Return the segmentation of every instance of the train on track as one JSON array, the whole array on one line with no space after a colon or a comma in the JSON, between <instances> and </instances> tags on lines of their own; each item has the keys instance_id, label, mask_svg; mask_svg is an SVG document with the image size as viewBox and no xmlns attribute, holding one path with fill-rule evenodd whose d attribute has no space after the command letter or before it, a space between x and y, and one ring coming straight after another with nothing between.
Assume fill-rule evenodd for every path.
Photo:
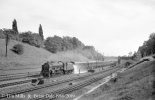
<instances>
[{"instance_id":1,"label":"train on track","mask_svg":"<svg viewBox=\"0 0 155 100\"><path fill-rule=\"evenodd\" d=\"M65 63L60 61L58 62L48 62L50 61L47 62L42 65L41 74L40 72L41 76L46 77L50 77L63 74L69 74L73 72L74 68L73 67L73 63L72 62L70 63Z\"/></svg>"},{"instance_id":2,"label":"train on track","mask_svg":"<svg viewBox=\"0 0 155 100\"><path fill-rule=\"evenodd\" d=\"M106 66L110 66L112 67L116 65L116 62L108 62L100 61L96 62L98 61L88 62L67 62L65 63L61 61L57 62L48 62L50 61L47 62L42 65L42 69L41 70L40 75L44 77L49 77L61 75L70 74L74 72L75 68L74 66L76 65L77 66L81 66L79 65L84 66L88 69L88 72L95 72L95 70L93 69L100 68Z\"/></svg>"}]
</instances>

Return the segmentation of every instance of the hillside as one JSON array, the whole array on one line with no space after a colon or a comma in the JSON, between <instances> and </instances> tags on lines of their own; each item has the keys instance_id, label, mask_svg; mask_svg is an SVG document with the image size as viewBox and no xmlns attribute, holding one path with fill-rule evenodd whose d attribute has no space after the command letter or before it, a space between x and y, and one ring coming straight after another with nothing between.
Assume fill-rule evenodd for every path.
<instances>
[{"instance_id":1,"label":"hillside","mask_svg":"<svg viewBox=\"0 0 155 100\"><path fill-rule=\"evenodd\" d=\"M38 66L42 63L46 61L47 59L51 54L51 53L43 49L34 47L27 44L22 43L17 41L11 40L8 46L8 56L6 59L5 54L5 41L4 39L0 39L0 66L1 70L3 68L7 69L5 68L10 68L14 67L18 68L25 67L33 67L31 66L35 67ZM12 52L10 49L12 49L12 48L15 44L19 44L18 43L23 45L24 47L24 53L22 55L18 55Z\"/></svg>"},{"instance_id":2,"label":"hillside","mask_svg":"<svg viewBox=\"0 0 155 100\"><path fill-rule=\"evenodd\" d=\"M5 41L4 39L0 39L0 69L8 69L12 68L10 69L18 68L16 69L25 68L33 68L40 67L44 62L48 60L51 61L61 61L59 60L64 61L88 61L88 59L82 55L83 54L72 52L74 51L59 52L55 54L53 54L44 49L35 47L34 46L30 46L30 45L13 40L11 40L8 46L8 56L6 59L5 54ZM18 55L14 53L10 50L15 44L19 44L18 43L23 45L24 47L24 53L22 55Z\"/></svg>"}]
</instances>

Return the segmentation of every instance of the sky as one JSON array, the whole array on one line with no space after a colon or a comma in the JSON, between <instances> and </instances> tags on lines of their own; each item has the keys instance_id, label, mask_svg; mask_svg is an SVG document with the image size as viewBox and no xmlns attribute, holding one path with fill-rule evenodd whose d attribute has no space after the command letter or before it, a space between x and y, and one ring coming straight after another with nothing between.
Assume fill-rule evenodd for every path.
<instances>
[{"instance_id":1,"label":"sky","mask_svg":"<svg viewBox=\"0 0 155 100\"><path fill-rule=\"evenodd\" d=\"M107 56L119 56L128 55L129 52L137 51L139 46L143 44L144 41L146 41L151 33L155 32L155 0L0 0L0 28L12 28L12 20L16 18L19 32L31 31L37 33L40 24L42 25L45 38L56 35L61 36L67 36L76 37L80 40L87 45L93 45L97 51Z\"/></svg>"}]
</instances>

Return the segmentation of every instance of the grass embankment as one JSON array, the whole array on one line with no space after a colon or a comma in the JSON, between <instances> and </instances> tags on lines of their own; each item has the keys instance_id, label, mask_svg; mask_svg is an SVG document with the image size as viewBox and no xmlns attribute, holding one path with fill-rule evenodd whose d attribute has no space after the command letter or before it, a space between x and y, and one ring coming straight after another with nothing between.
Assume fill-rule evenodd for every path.
<instances>
[{"instance_id":1,"label":"grass embankment","mask_svg":"<svg viewBox=\"0 0 155 100\"><path fill-rule=\"evenodd\" d=\"M151 61L149 62L145 62L138 65L133 68L129 69L129 70L122 73L118 75L115 81L113 80L111 80L107 83L101 86L96 90L80 99L81 100L154 100L155 94L155 90L154 92L155 86L155 82L154 78L155 72L155 61Z\"/></svg>"},{"instance_id":2,"label":"grass embankment","mask_svg":"<svg viewBox=\"0 0 155 100\"><path fill-rule=\"evenodd\" d=\"M55 54L53 54L42 48L38 48L33 46L31 46L27 44L12 40L10 42L8 46L8 57L5 57L5 41L4 39L0 39L0 69L7 69L18 68L16 69L21 68L31 68L42 67L40 66L48 60L51 61L61 61L59 60L64 61L88 61L89 59L82 55L82 54L71 51L64 52L60 52ZM18 55L11 51L12 47L16 44L18 44L18 43L23 45L24 47L24 53L22 55Z\"/></svg>"},{"instance_id":3,"label":"grass embankment","mask_svg":"<svg viewBox=\"0 0 155 100\"><path fill-rule=\"evenodd\" d=\"M35 66L35 67L39 65L45 61L46 61L46 60L51 54L51 53L43 49L39 48L39 49L35 47L31 46L27 44L22 43L17 41L11 40L8 46L8 55L9 56L5 57L5 40L1 39L0 40L0 67L1 69L6 68L4 69L9 68L18 68L27 67L31 67ZM12 48L15 44L19 44L18 43L23 45L24 47L24 53L22 55L18 55L11 51L10 49L12 49Z\"/></svg>"}]
</instances>

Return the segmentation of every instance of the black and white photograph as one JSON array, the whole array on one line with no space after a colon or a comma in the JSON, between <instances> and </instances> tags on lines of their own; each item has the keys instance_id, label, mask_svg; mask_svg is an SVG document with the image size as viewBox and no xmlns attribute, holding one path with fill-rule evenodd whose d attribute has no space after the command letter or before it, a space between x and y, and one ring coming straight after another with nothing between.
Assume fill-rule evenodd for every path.
<instances>
[{"instance_id":1,"label":"black and white photograph","mask_svg":"<svg viewBox=\"0 0 155 100\"><path fill-rule=\"evenodd\" d=\"M155 0L0 0L0 100L155 100Z\"/></svg>"}]
</instances>

